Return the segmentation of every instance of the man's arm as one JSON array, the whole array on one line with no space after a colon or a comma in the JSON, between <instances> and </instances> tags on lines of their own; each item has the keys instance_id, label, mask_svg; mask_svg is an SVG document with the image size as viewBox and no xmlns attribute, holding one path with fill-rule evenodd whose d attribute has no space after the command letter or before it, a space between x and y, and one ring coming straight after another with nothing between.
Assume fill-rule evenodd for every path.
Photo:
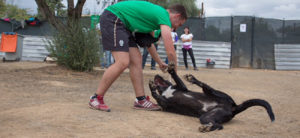
<instances>
[{"instance_id":1,"label":"man's arm","mask_svg":"<svg viewBox=\"0 0 300 138\"><path fill-rule=\"evenodd\" d=\"M175 65L175 70L177 70L177 58L174 46L172 45L174 45L172 39L171 32L171 28L169 26L165 25L160 25L161 31L161 35L163 39L164 45L168 59L169 62L173 62Z\"/></svg>"},{"instance_id":2,"label":"man's arm","mask_svg":"<svg viewBox=\"0 0 300 138\"><path fill-rule=\"evenodd\" d=\"M164 71L166 70L167 66L168 65L164 63L159 56L155 47L154 44L151 44L151 47L148 47L147 49L153 59L158 63L161 70Z\"/></svg>"},{"instance_id":3,"label":"man's arm","mask_svg":"<svg viewBox=\"0 0 300 138\"><path fill-rule=\"evenodd\" d=\"M157 52L156 48L155 48L154 44L150 44L152 45L149 47L147 47L147 49L151 56L159 65L163 63Z\"/></svg>"}]
</instances>

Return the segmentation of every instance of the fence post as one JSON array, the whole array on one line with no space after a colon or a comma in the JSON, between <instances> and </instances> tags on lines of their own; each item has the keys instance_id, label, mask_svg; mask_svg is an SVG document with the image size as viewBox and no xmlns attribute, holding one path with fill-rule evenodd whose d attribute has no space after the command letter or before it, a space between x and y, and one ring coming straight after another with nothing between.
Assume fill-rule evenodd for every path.
<instances>
[{"instance_id":1,"label":"fence post","mask_svg":"<svg viewBox=\"0 0 300 138\"><path fill-rule=\"evenodd\" d=\"M250 63L252 69L254 65L253 66L254 63L253 62L254 54L253 56L254 52L254 40L255 26L255 16L252 17L252 22L250 23L252 23L251 27L252 25L251 29L252 27L251 32L251 56Z\"/></svg>"},{"instance_id":2,"label":"fence post","mask_svg":"<svg viewBox=\"0 0 300 138\"><path fill-rule=\"evenodd\" d=\"M283 18L282 31L282 42L284 45L285 41L285 18Z\"/></svg>"},{"instance_id":3,"label":"fence post","mask_svg":"<svg viewBox=\"0 0 300 138\"><path fill-rule=\"evenodd\" d=\"M200 40L206 40L205 26L206 22L206 18L204 17L202 18L200 18L200 24L201 22L200 26L201 24L201 29L200 32L201 30ZM202 37L202 38L201 39L201 37Z\"/></svg>"},{"instance_id":4,"label":"fence post","mask_svg":"<svg viewBox=\"0 0 300 138\"><path fill-rule=\"evenodd\" d=\"M229 65L231 69L232 67L232 59L233 51L232 53L233 49L232 51L232 45L234 40L233 29L233 16L231 16L231 24L230 28L231 32L231 48L230 61L230 65Z\"/></svg>"}]
</instances>

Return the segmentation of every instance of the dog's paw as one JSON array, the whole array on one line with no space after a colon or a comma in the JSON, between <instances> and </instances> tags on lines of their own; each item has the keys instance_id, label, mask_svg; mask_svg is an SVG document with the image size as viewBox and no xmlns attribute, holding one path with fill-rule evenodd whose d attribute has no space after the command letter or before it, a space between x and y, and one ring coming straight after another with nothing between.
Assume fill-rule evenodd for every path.
<instances>
[{"instance_id":1,"label":"dog's paw","mask_svg":"<svg viewBox=\"0 0 300 138\"><path fill-rule=\"evenodd\" d=\"M151 92L155 92L157 86L155 85L154 81L150 80L149 83L149 87L151 91Z\"/></svg>"},{"instance_id":2,"label":"dog's paw","mask_svg":"<svg viewBox=\"0 0 300 138\"><path fill-rule=\"evenodd\" d=\"M193 76L194 75L188 74L183 77L189 82L194 83L195 81L195 77Z\"/></svg>"},{"instance_id":3,"label":"dog's paw","mask_svg":"<svg viewBox=\"0 0 300 138\"><path fill-rule=\"evenodd\" d=\"M174 73L175 71L175 63L174 62L170 62L168 65L168 72L170 73Z\"/></svg>"},{"instance_id":4,"label":"dog's paw","mask_svg":"<svg viewBox=\"0 0 300 138\"><path fill-rule=\"evenodd\" d=\"M211 131L211 129L213 126L213 124L211 122L207 124L203 124L203 125L199 127L199 131L202 132L202 133Z\"/></svg>"},{"instance_id":5,"label":"dog's paw","mask_svg":"<svg viewBox=\"0 0 300 138\"><path fill-rule=\"evenodd\" d=\"M223 129L223 126L219 124L214 124L210 122L211 123L205 124L201 124L203 125L199 127L199 131L203 133L205 132L209 132L212 131L219 130Z\"/></svg>"}]
</instances>

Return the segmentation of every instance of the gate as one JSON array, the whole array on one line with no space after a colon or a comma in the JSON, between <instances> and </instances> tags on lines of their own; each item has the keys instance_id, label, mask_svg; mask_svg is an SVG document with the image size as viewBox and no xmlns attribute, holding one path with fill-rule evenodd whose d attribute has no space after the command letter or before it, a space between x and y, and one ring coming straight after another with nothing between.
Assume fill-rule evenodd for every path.
<instances>
[{"instance_id":1,"label":"gate","mask_svg":"<svg viewBox=\"0 0 300 138\"><path fill-rule=\"evenodd\" d=\"M232 29L231 33L232 45L232 56L231 67L236 68L251 68L252 64L253 56L252 58L253 52L253 30L254 32L253 25L254 27L253 21L253 17L249 17L243 16L241 17L233 17L231 18L232 22L231 23Z\"/></svg>"}]
</instances>

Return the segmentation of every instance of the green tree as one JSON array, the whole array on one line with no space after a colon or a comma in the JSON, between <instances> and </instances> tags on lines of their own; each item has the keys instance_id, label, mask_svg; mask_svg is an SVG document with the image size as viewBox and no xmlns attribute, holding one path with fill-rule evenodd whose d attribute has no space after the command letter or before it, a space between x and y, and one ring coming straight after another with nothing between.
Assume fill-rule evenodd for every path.
<instances>
[{"instance_id":1,"label":"green tree","mask_svg":"<svg viewBox=\"0 0 300 138\"><path fill-rule=\"evenodd\" d=\"M74 0L67 0L68 5L67 8L67 24L64 24L63 21L56 17L55 13L51 8L51 4L47 3L47 1L43 0L35 0L41 14L48 20L50 24L56 28L58 30L66 31L72 22L76 22L77 21L81 18L82 12L83 7L86 1L87 0L78 0L76 4L76 6L74 6Z\"/></svg>"},{"instance_id":2,"label":"green tree","mask_svg":"<svg viewBox=\"0 0 300 138\"><path fill-rule=\"evenodd\" d=\"M18 20L23 20L29 18L31 15L27 13L28 9L22 9L17 7L17 6L9 4L4 4L6 3L2 0L0 0L0 17L5 17Z\"/></svg>"},{"instance_id":3,"label":"green tree","mask_svg":"<svg viewBox=\"0 0 300 138\"><path fill-rule=\"evenodd\" d=\"M6 6L6 5L3 0L0 0L0 17L4 17L6 15L5 12L7 7Z\"/></svg>"},{"instance_id":4,"label":"green tree","mask_svg":"<svg viewBox=\"0 0 300 138\"><path fill-rule=\"evenodd\" d=\"M12 5L7 5L7 17L13 19L19 20L23 20L28 19L31 15L30 16L27 12L28 9L21 9L16 6Z\"/></svg>"},{"instance_id":5,"label":"green tree","mask_svg":"<svg viewBox=\"0 0 300 138\"><path fill-rule=\"evenodd\" d=\"M35 0L41 13L57 31L56 30L57 34L55 34L49 44L48 50L50 51L51 55L57 58L58 65L64 66L71 69L81 71L88 71L92 70L94 66L98 63L99 59L99 54L100 54L99 50L100 46L99 38L96 34L96 31L87 29L80 21L83 7L86 1L87 0L77 0L76 6L74 6L74 0L67 0L68 4L67 9L67 22L65 22L56 16L54 11L59 7L60 8L63 6L56 6L62 1L53 1L39 0Z\"/></svg>"}]
</instances>

